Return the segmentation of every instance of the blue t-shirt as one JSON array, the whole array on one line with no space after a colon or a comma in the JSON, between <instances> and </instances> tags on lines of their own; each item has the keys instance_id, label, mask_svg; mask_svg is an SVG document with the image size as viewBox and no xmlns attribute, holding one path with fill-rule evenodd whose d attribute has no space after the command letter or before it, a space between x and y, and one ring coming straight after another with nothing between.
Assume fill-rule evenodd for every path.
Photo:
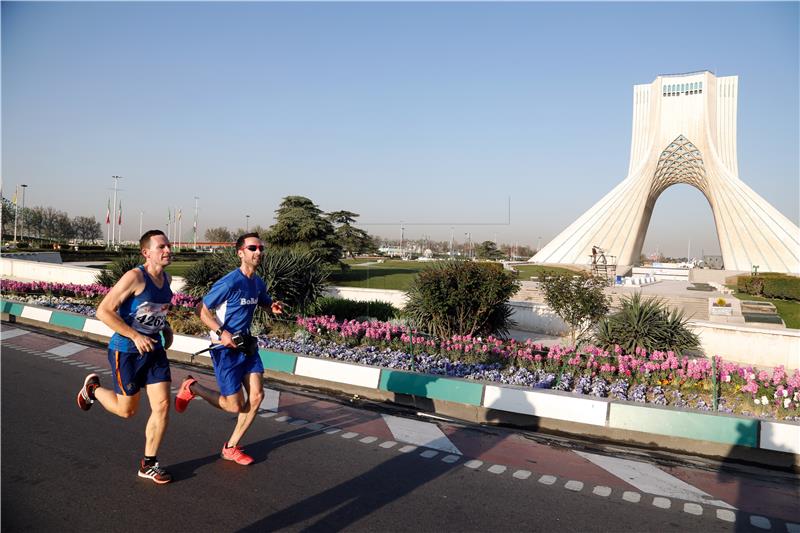
<instances>
[{"instance_id":1,"label":"blue t-shirt","mask_svg":"<svg viewBox=\"0 0 800 533\"><path fill-rule=\"evenodd\" d=\"M173 294L166 273L163 274L163 284L161 288L157 287L142 264L138 267L141 271L145 282L145 287L141 294L128 297L120 306L118 312L123 321L137 331L157 341L160 347L162 343L160 332L166 325L166 315L171 306L171 302ZM110 341L108 348L122 352L137 352L136 344L130 339L115 332Z\"/></svg>"},{"instance_id":2,"label":"blue t-shirt","mask_svg":"<svg viewBox=\"0 0 800 533\"><path fill-rule=\"evenodd\" d=\"M265 283L255 274L250 278L244 275L240 269L236 269L219 279L203 299L205 306L216 314L217 318L223 329L232 333L240 332L249 333L252 319L257 305L268 306L273 302L267 291ZM210 332L213 340L219 340L214 332Z\"/></svg>"}]
</instances>

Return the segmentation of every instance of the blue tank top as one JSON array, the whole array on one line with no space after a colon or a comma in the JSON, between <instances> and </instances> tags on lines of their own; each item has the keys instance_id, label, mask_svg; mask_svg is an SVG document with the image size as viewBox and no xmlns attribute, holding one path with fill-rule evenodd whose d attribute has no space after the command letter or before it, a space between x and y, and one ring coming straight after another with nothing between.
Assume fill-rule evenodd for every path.
<instances>
[{"instance_id":1,"label":"blue tank top","mask_svg":"<svg viewBox=\"0 0 800 533\"><path fill-rule=\"evenodd\" d=\"M132 296L126 299L121 305L118 312L123 321L137 331L154 339L161 346L162 342L160 333L166 324L166 316L171 304L173 294L167 279L166 273L163 274L164 284L159 289L145 270L144 265L139 266L145 281L145 287L141 294ZM135 343L130 339L118 333L114 333L109 344L110 349L126 352L138 352Z\"/></svg>"}]
</instances>

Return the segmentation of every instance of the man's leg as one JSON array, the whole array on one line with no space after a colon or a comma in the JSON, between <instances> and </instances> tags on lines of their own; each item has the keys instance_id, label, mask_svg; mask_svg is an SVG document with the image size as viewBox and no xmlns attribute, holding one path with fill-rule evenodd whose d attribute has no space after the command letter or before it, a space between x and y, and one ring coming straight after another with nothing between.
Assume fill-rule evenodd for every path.
<instances>
[{"instance_id":1,"label":"man's leg","mask_svg":"<svg viewBox=\"0 0 800 533\"><path fill-rule=\"evenodd\" d=\"M145 456L155 457L168 424L169 414L170 382L164 382L149 384L146 387L147 393L151 408L151 413L146 426L145 435L146 439L145 448Z\"/></svg>"},{"instance_id":2,"label":"man's leg","mask_svg":"<svg viewBox=\"0 0 800 533\"><path fill-rule=\"evenodd\" d=\"M136 414L139 405L140 397L140 393L138 392L131 396L127 396L118 394L113 390L104 388L98 386L94 391L94 397L107 411L123 418L129 418Z\"/></svg>"},{"instance_id":3,"label":"man's leg","mask_svg":"<svg viewBox=\"0 0 800 533\"><path fill-rule=\"evenodd\" d=\"M195 380L189 387L191 393L204 399L212 406L224 411L232 413L241 413L246 404L242 389L230 396L223 396L218 391L206 387Z\"/></svg>"},{"instance_id":4,"label":"man's leg","mask_svg":"<svg viewBox=\"0 0 800 533\"><path fill-rule=\"evenodd\" d=\"M263 377L261 373L249 373L243 385L247 385L248 399L244 404L238 417L236 426L231 436L228 441L228 446L233 447L237 446L240 440L253 422L264 396L263 391Z\"/></svg>"}]
</instances>

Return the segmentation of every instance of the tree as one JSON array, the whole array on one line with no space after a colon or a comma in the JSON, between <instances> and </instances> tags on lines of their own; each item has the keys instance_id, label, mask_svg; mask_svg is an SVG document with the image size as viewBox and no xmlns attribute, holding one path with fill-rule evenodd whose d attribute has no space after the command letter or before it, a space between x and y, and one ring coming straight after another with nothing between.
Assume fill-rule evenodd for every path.
<instances>
[{"instance_id":1,"label":"tree","mask_svg":"<svg viewBox=\"0 0 800 533\"><path fill-rule=\"evenodd\" d=\"M206 228L205 235L205 240L211 242L233 242L233 238L230 231L225 227Z\"/></svg>"},{"instance_id":2,"label":"tree","mask_svg":"<svg viewBox=\"0 0 800 533\"><path fill-rule=\"evenodd\" d=\"M479 259L484 259L495 260L503 258L504 254L499 250L497 248L494 242L486 240L477 245L475 250L476 254Z\"/></svg>"},{"instance_id":3,"label":"tree","mask_svg":"<svg viewBox=\"0 0 800 533\"><path fill-rule=\"evenodd\" d=\"M334 224L338 224L334 232L336 241L342 249L344 254L353 257L358 254L369 253L377 249L373 240L366 231L359 228L355 228L352 224L359 215L355 213L347 211L337 211L326 214L327 219Z\"/></svg>"},{"instance_id":4,"label":"tree","mask_svg":"<svg viewBox=\"0 0 800 533\"><path fill-rule=\"evenodd\" d=\"M417 327L441 338L449 338L455 335L474 335L505 334L514 324L511 318L512 311L507 302L521 286L513 274L504 271L501 265L457 260L436 263L420 272L408 291L408 301L404 312Z\"/></svg>"},{"instance_id":5,"label":"tree","mask_svg":"<svg viewBox=\"0 0 800 533\"><path fill-rule=\"evenodd\" d=\"M575 345L586 340L588 334L595 324L607 314L609 309L609 299L605 294L603 289L609 284L608 279L600 276L591 276L587 274L555 274L551 272L544 272L539 276L541 287L548 305L570 328L571 343Z\"/></svg>"},{"instance_id":6,"label":"tree","mask_svg":"<svg viewBox=\"0 0 800 533\"><path fill-rule=\"evenodd\" d=\"M289 196L284 198L276 213L276 222L264 237L265 241L274 247L286 247L309 252L326 263L334 264L338 263L342 255L342 248L336 241L333 224L322 216L323 212L309 199L301 196Z\"/></svg>"},{"instance_id":7,"label":"tree","mask_svg":"<svg viewBox=\"0 0 800 533\"><path fill-rule=\"evenodd\" d=\"M13 230L15 213L15 205L12 201L2 197L2 234L13 234Z\"/></svg>"},{"instance_id":8,"label":"tree","mask_svg":"<svg viewBox=\"0 0 800 533\"><path fill-rule=\"evenodd\" d=\"M90 241L102 238L102 230L101 225L94 217L76 216L72 222L74 233L74 237L79 240L86 241Z\"/></svg>"}]
</instances>

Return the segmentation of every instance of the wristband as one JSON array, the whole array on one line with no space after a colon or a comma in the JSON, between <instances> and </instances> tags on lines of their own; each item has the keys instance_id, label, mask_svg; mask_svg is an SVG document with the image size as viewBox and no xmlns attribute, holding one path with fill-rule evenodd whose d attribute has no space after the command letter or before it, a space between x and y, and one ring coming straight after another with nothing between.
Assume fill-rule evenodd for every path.
<instances>
[{"instance_id":1,"label":"wristband","mask_svg":"<svg viewBox=\"0 0 800 533\"><path fill-rule=\"evenodd\" d=\"M222 327L219 327L215 332L216 335L221 338L221 336L223 332L224 331Z\"/></svg>"}]
</instances>

